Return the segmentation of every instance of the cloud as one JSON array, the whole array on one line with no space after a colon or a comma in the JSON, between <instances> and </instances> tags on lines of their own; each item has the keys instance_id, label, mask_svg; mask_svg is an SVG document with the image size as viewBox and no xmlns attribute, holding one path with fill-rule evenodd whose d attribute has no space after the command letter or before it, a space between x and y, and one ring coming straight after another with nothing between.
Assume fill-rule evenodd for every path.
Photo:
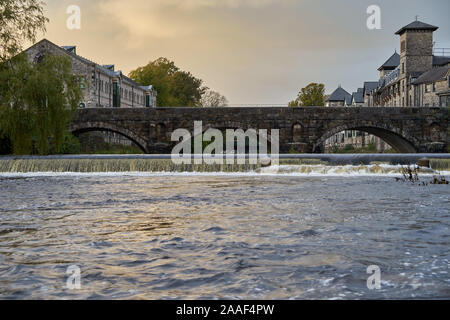
<instances>
[{"instance_id":1,"label":"cloud","mask_svg":"<svg viewBox=\"0 0 450 320\"><path fill-rule=\"evenodd\" d=\"M144 37L149 37L157 39L161 39L188 36L196 34L203 30L208 22L214 26L215 14L219 21L225 13L220 11L236 11L240 9L247 9L256 10L265 8L270 5L288 4L293 0L153 0L149 1L135 0L103 0L98 2L99 11L116 23L137 42Z\"/></svg>"},{"instance_id":2,"label":"cloud","mask_svg":"<svg viewBox=\"0 0 450 320\"><path fill-rule=\"evenodd\" d=\"M114 63L126 73L161 56L171 59L181 68L206 81L206 85L226 95L231 103L279 103L293 98L301 87L313 81L326 83L327 91L332 91L340 82L348 91L355 90L363 81L376 79L378 66L386 60L399 45L398 38L392 33L413 20L417 13L426 22L440 26L435 38L441 48L449 40L448 0L438 0L428 3L418 0L378 0L382 13L382 30L371 31L366 28L367 8L373 0L152 0L47 0L51 22L48 28L48 39L61 44L78 44L80 53L97 62ZM65 28L67 16L64 8L71 4L79 4L82 10L82 31L70 31Z\"/></svg>"}]
</instances>

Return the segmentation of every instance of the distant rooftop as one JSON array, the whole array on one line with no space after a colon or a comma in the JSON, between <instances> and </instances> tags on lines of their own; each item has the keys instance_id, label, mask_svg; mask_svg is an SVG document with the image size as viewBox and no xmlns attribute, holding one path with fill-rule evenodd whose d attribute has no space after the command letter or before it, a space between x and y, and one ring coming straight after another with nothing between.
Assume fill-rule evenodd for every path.
<instances>
[{"instance_id":1,"label":"distant rooftop","mask_svg":"<svg viewBox=\"0 0 450 320\"><path fill-rule=\"evenodd\" d=\"M341 87L339 86L330 96L328 99L328 101L334 102L339 101L348 101L345 99L351 98L351 94L346 91Z\"/></svg>"},{"instance_id":2,"label":"distant rooftop","mask_svg":"<svg viewBox=\"0 0 450 320\"><path fill-rule=\"evenodd\" d=\"M435 31L439 28L438 27L428 24L427 24L417 20L405 26L396 32L395 34L400 35L402 35L404 32L412 30L424 30Z\"/></svg>"},{"instance_id":3,"label":"distant rooftop","mask_svg":"<svg viewBox=\"0 0 450 320\"><path fill-rule=\"evenodd\" d=\"M383 65L378 68L379 71L384 70L392 70L399 66L400 62L400 56L396 51Z\"/></svg>"},{"instance_id":4,"label":"distant rooftop","mask_svg":"<svg viewBox=\"0 0 450 320\"><path fill-rule=\"evenodd\" d=\"M364 86L365 92L366 95L370 94L370 92L378 87L379 82L377 81L372 81L368 82L364 82Z\"/></svg>"},{"instance_id":5,"label":"distant rooftop","mask_svg":"<svg viewBox=\"0 0 450 320\"><path fill-rule=\"evenodd\" d=\"M434 68L429 71L424 73L419 77L412 83L417 84L428 83L441 80L446 80L446 76L448 72L450 69L450 67L441 67L437 68Z\"/></svg>"},{"instance_id":6,"label":"distant rooftop","mask_svg":"<svg viewBox=\"0 0 450 320\"><path fill-rule=\"evenodd\" d=\"M364 103L364 98L362 90L360 92L359 88L358 91L353 93L352 95L353 99L355 102L356 103Z\"/></svg>"},{"instance_id":7,"label":"distant rooftop","mask_svg":"<svg viewBox=\"0 0 450 320\"><path fill-rule=\"evenodd\" d=\"M449 63L450 63L450 57L442 56L433 56L433 66L443 66Z\"/></svg>"}]
</instances>

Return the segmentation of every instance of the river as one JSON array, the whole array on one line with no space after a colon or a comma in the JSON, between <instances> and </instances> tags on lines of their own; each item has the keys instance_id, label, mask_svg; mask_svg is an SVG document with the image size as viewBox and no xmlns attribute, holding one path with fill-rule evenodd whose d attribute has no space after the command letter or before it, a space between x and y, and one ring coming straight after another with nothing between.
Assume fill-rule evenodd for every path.
<instances>
[{"instance_id":1,"label":"river","mask_svg":"<svg viewBox=\"0 0 450 320\"><path fill-rule=\"evenodd\" d=\"M355 299L450 298L449 262L450 258L450 198L449 185L421 185L396 180L399 174L357 169L311 172L293 172L292 168L282 171L263 167L266 171L234 174L202 173L0 173L0 299L310 299ZM369 289L367 267L375 264L380 269L381 289ZM80 289L67 288L69 266L76 266L80 272ZM429 175L421 177L424 182L432 179Z\"/></svg>"}]
</instances>

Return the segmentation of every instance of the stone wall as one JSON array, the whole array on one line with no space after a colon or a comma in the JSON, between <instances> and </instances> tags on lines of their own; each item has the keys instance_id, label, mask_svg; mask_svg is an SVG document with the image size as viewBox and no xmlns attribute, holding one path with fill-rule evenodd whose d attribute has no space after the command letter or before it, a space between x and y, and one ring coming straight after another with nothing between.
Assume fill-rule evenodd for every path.
<instances>
[{"instance_id":1,"label":"stone wall","mask_svg":"<svg viewBox=\"0 0 450 320\"><path fill-rule=\"evenodd\" d=\"M86 106L95 107L95 101L92 101L91 96L92 91L96 92L92 84L91 80L93 68L87 64L72 56L67 54L64 49L56 46L49 42L44 40L31 47L25 51L29 57L30 61L34 62L38 62L40 58L48 54L59 56L64 56L69 57L72 63L72 68L73 74L79 75L80 77L84 77L85 81L85 87L82 91L83 95L83 100L86 104Z\"/></svg>"}]
</instances>

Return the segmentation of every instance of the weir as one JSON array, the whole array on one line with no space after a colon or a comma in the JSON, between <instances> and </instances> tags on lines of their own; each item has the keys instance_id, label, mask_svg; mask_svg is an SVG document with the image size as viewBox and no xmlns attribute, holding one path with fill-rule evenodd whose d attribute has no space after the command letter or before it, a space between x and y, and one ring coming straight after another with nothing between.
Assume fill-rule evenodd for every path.
<instances>
[{"instance_id":1,"label":"weir","mask_svg":"<svg viewBox=\"0 0 450 320\"><path fill-rule=\"evenodd\" d=\"M431 169L436 170L450 171L450 154L353 154L345 155L299 154L295 155L285 154L276 155L279 159L279 166L272 166L262 165L260 161L256 164L249 164L247 160L245 164L174 164L171 160L169 155L74 155L52 156L14 156L0 157L0 173L29 173L44 172L63 173L67 172L84 173L107 172L127 172L170 173L193 172L216 173L242 173L247 172L270 173L314 173L325 174L329 172L339 172L339 166L342 172L350 174L355 173L381 174L401 172L401 166L417 164L419 160L425 157L429 160ZM423 169L425 173L432 173L432 171Z\"/></svg>"}]
</instances>

